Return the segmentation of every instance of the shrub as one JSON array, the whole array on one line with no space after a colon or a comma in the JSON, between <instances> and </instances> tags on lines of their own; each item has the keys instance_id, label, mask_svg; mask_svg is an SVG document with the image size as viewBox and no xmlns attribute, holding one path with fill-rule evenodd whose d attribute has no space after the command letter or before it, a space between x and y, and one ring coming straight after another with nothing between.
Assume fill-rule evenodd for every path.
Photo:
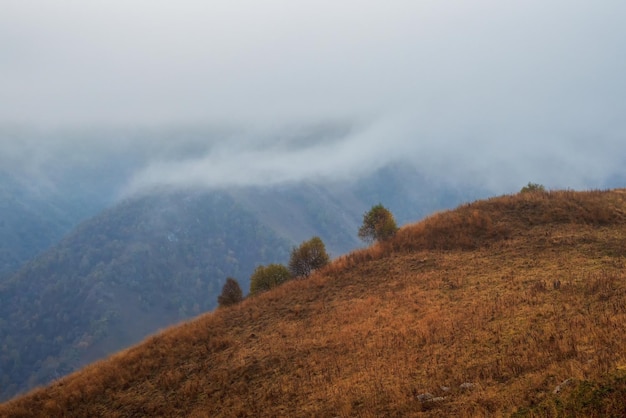
<instances>
[{"instance_id":1,"label":"shrub","mask_svg":"<svg viewBox=\"0 0 626 418\"><path fill-rule=\"evenodd\" d=\"M290 279L290 272L283 264L270 264L266 266L258 266L253 273L250 279L250 294L253 295L269 290L285 282Z\"/></svg>"},{"instance_id":2,"label":"shrub","mask_svg":"<svg viewBox=\"0 0 626 418\"><path fill-rule=\"evenodd\" d=\"M231 306L240 302L243 300L243 296L242 291L239 284L235 278L228 277L222 289L221 293L218 297L218 303L219 307Z\"/></svg>"},{"instance_id":3,"label":"shrub","mask_svg":"<svg viewBox=\"0 0 626 418\"><path fill-rule=\"evenodd\" d=\"M316 236L307 241L303 242L299 247L294 247L291 252L291 256L288 266L290 272L293 277L308 277L311 273L314 270L324 266L329 263L329 256L326 251L324 243L320 238Z\"/></svg>"},{"instance_id":4,"label":"shrub","mask_svg":"<svg viewBox=\"0 0 626 418\"><path fill-rule=\"evenodd\" d=\"M385 208L382 204L374 205L363 217L363 223L358 232L358 236L365 242L380 241L386 240L394 236L398 229L395 219L389 210Z\"/></svg>"},{"instance_id":5,"label":"shrub","mask_svg":"<svg viewBox=\"0 0 626 418\"><path fill-rule=\"evenodd\" d=\"M520 190L521 193L538 192L545 192L545 188L543 185L536 183L532 183L530 182Z\"/></svg>"}]
</instances>

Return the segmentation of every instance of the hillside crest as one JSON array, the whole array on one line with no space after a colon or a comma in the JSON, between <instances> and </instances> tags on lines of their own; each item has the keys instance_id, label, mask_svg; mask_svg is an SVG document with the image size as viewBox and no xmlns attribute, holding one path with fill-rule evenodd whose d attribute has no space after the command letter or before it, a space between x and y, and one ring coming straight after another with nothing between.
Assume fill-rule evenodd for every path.
<instances>
[{"instance_id":1,"label":"hillside crest","mask_svg":"<svg viewBox=\"0 0 626 418\"><path fill-rule=\"evenodd\" d=\"M460 206L455 210L439 213L401 229L393 239L343 256L305 280L293 281L230 308L220 309L151 337L136 346L90 366L47 387L0 406L0 416L403 416L469 416L496 414L523 416L622 415L626 413L622 400L626 393L626 277L623 271L626 252L626 191L610 191L529 193L499 197Z\"/></svg>"}]
</instances>

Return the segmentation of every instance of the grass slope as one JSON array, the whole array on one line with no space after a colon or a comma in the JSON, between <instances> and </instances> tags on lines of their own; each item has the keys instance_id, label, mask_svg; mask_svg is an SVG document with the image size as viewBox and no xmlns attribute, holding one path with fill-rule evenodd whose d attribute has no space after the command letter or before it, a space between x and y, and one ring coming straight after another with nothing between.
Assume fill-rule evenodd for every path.
<instances>
[{"instance_id":1,"label":"grass slope","mask_svg":"<svg viewBox=\"0 0 626 418\"><path fill-rule=\"evenodd\" d=\"M215 308L221 288L227 276L238 277L244 290L248 288L247 279L258 264L287 260L290 244L277 236L227 196L219 193L181 193L147 195L123 202L82 224L58 244L34 259L8 279L0 282L0 400L4 400L72 372L89 363L136 343L158 330Z\"/></svg>"},{"instance_id":2,"label":"grass slope","mask_svg":"<svg viewBox=\"0 0 626 418\"><path fill-rule=\"evenodd\" d=\"M273 291L165 331L132 348L16 400L0 405L0 416L192 416L197 417L246 416L626 416L626 281L624 263L626 252L626 191L602 192L551 192L501 197L466 205L402 229L392 241L344 256L307 280L290 282Z\"/></svg>"}]
</instances>

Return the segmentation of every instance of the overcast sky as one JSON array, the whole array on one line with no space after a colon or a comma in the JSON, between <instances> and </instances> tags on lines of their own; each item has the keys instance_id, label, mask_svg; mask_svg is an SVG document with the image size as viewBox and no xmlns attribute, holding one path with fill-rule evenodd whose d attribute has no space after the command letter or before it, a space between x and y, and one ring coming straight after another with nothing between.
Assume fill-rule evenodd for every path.
<instances>
[{"instance_id":1,"label":"overcast sky","mask_svg":"<svg viewBox=\"0 0 626 418\"><path fill-rule=\"evenodd\" d=\"M244 184L291 179L347 177L398 159L409 159L429 174L455 181L472 181L498 192L514 191L530 180L552 187L603 187L611 176L623 176L626 152L626 3L622 0L512 0L303 1L191 0L0 0L0 88L1 162L16 161L36 149L43 155L67 155L67 146L83 150L137 146L163 150L133 179L135 185L161 183ZM69 140L58 130L92 132L105 128L146 129L142 135L80 135ZM193 155L173 151L178 145L203 142L200 126L212 132ZM319 139L301 132L315 132L318 126L337 126ZM30 139L8 134L18 128L33 129ZM196 134L180 134L188 127Z\"/></svg>"}]
</instances>

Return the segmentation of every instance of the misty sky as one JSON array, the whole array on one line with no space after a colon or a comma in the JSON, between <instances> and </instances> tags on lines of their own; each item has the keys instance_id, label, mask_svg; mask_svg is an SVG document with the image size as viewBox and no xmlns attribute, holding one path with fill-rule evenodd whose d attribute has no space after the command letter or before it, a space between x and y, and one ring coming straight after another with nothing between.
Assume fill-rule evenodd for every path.
<instances>
[{"instance_id":1,"label":"misty sky","mask_svg":"<svg viewBox=\"0 0 626 418\"><path fill-rule=\"evenodd\" d=\"M626 3L622 1L543 0L505 1L497 0L325 1L75 0L0 0L0 162L4 165L21 165L22 159L99 155L136 148L149 149L150 158L131 184L251 184L289 180L349 177L400 159L411 160L428 175L477 184L498 192L515 191L530 180L552 187L604 187L611 177L625 177L626 109Z\"/></svg>"}]
</instances>

